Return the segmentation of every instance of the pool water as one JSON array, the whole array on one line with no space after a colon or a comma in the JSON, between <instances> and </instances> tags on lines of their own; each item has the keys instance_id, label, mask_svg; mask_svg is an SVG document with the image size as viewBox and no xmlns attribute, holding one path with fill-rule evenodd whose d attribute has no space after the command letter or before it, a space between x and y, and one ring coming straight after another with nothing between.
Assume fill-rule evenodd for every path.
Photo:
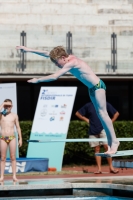
<instances>
[{"instance_id":1,"label":"pool water","mask_svg":"<svg viewBox=\"0 0 133 200\"><path fill-rule=\"evenodd\" d=\"M59 198L55 197L54 198L52 197L53 198L49 197L39 197L33 198L29 197L31 198L26 197L18 198L7 198L9 199L5 198L2 198L2 200L133 200L133 198L126 198L128 197L124 198L120 197L106 196L108 197L103 196L100 196L96 197L57 197Z\"/></svg>"}]
</instances>

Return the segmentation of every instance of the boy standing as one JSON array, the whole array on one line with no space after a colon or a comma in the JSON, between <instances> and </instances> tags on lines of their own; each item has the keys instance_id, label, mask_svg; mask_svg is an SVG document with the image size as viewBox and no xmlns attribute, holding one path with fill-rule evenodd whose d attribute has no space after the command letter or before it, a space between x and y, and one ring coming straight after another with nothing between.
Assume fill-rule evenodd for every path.
<instances>
[{"instance_id":1,"label":"boy standing","mask_svg":"<svg viewBox=\"0 0 133 200\"><path fill-rule=\"evenodd\" d=\"M46 51L33 50L23 46L17 46L16 49L19 49L24 52L29 52L37 54L46 57L50 57L51 61L57 65L61 69L54 74L40 78L34 78L28 81L30 83L48 82L56 80L61 76L66 73L69 72L72 74L84 84L88 87L88 89L90 96L92 102L96 110L98 116L104 128L107 135L108 145L108 151L104 153L108 154L112 154L116 153L117 150L119 145L119 142L116 137L111 119L109 117L106 108L106 97L105 93L106 87L103 81L98 78L94 73L92 70L85 62L73 55L68 55L65 50L62 46L58 46L53 49L50 53Z\"/></svg>"},{"instance_id":2,"label":"boy standing","mask_svg":"<svg viewBox=\"0 0 133 200\"><path fill-rule=\"evenodd\" d=\"M18 119L18 115L14 113L11 112L12 106L12 101L9 99L5 99L3 103L0 106L0 112L4 107L4 111L0 113L0 121L1 131L0 140L1 158L1 175L0 182L3 182L4 180L4 175L6 156L7 148L9 145L10 153L10 158L12 163L13 181L17 181L16 174L16 139L14 133L14 126L15 124L19 137L19 141L18 143L20 148L22 145L22 138L21 131Z\"/></svg>"}]
</instances>

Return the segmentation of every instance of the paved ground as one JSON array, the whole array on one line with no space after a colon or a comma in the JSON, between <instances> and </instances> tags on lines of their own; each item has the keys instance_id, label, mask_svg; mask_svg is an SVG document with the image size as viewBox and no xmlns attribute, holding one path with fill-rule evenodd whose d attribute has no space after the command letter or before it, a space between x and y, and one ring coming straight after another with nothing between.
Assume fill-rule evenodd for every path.
<instances>
[{"instance_id":1,"label":"paved ground","mask_svg":"<svg viewBox=\"0 0 133 200\"><path fill-rule=\"evenodd\" d=\"M97 169L97 167L95 166L76 166L76 165L72 167L69 166L63 167L61 172L40 172L24 173L18 174L18 179L37 179L60 178L68 178L92 177L96 178L97 177L109 177L114 176L118 177L123 176L133 176L133 169L119 169L119 173L115 174L109 172L109 170L108 166L103 166L102 169L102 174L94 174L94 173ZM12 180L12 176L10 175L5 175L5 180ZM89 172L87 173L83 173L83 169L87 170Z\"/></svg>"}]
</instances>

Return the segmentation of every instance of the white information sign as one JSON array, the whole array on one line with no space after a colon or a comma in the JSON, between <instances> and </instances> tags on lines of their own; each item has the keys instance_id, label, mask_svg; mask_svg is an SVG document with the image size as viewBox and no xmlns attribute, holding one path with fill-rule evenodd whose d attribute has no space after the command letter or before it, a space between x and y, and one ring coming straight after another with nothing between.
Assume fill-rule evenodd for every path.
<instances>
[{"instance_id":1,"label":"white information sign","mask_svg":"<svg viewBox=\"0 0 133 200\"><path fill-rule=\"evenodd\" d=\"M30 138L30 140L41 140L62 139L66 139L72 111L76 93L77 87L42 87L39 96L36 110L35 114L31 133ZM53 143L48 142L50 143L29 143L27 155L28 158L48 158L49 160L49 167L54 167L59 171L61 170L64 151L65 142L60 143L60 142Z\"/></svg>"}]
</instances>

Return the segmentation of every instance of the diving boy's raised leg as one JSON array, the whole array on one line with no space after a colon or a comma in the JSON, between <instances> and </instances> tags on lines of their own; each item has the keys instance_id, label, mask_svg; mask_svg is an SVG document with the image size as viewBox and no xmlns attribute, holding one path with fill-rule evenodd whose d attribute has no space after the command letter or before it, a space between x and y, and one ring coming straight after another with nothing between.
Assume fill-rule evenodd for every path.
<instances>
[{"instance_id":1,"label":"diving boy's raised leg","mask_svg":"<svg viewBox=\"0 0 133 200\"><path fill-rule=\"evenodd\" d=\"M93 103L96 110L98 116L103 126L103 127L105 130L107 137L108 141L108 145L109 147L107 152L104 153L111 154L116 153L117 150L119 145L119 142L116 137L113 125L111 120L107 112L106 107L106 101L105 90L103 89L97 89L99 90L95 90L94 95L95 96L91 96L90 94L90 97Z\"/></svg>"}]
</instances>

